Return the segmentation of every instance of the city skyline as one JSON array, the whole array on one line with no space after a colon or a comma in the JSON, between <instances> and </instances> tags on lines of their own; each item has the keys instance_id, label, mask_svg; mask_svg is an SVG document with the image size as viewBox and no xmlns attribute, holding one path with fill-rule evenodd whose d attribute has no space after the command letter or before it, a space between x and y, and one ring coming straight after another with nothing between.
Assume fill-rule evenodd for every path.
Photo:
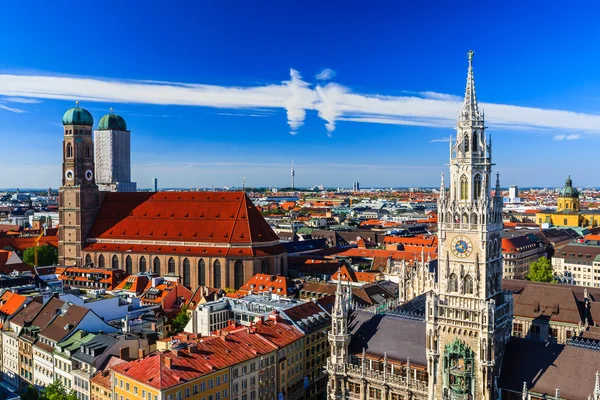
<instances>
[{"instance_id":1,"label":"city skyline","mask_svg":"<svg viewBox=\"0 0 600 400\"><path fill-rule=\"evenodd\" d=\"M12 34L0 59L0 115L4 122L0 132L5 137L16 137L1 163L0 187L57 187L60 179L60 116L77 100L94 115L95 122L112 107L127 120L132 136L132 178L145 188L157 176L161 187L240 187L244 176L249 187L289 187L291 163L294 159L296 186L352 187L352 182L360 181L362 187L436 187L448 150L448 143L464 93L466 50L474 49L477 90L493 139L501 136L494 148L503 187L514 184L524 187L560 187L569 173L578 187L600 186L594 175L592 158L584 156L599 134L597 60L592 47L571 41L585 34L590 42L597 36L576 9L545 8L524 26L518 24L520 16L485 5L453 7L431 16L420 6L385 5L362 16L357 2L342 11L324 5L316 15L304 6L251 7L238 5L232 14L214 5L195 6L190 14L150 7L140 14L126 5L120 7L119 29L97 27L74 34L68 30L50 30L42 45L18 18L5 19L0 30L5 38ZM33 10L28 24L54 24L58 18L74 19L79 11L95 16L103 8L84 4L76 10ZM451 22L461 14L494 13L499 22L476 32L466 32ZM294 34L308 19L322 27L322 31L301 30L305 37ZM169 22L169 30L150 31L142 21L162 22ZM576 74L568 74L564 68L577 58ZM557 32L546 22L560 18L562 26ZM294 9L298 13L284 23L280 17ZM343 14L342 21L328 19L336 10ZM60 53L64 47L72 50L73 56L65 58ZM427 17L433 18L425 30L418 30ZM368 29L352 31L353 24L361 24ZM417 30L420 36L404 40ZM578 162L555 162L560 158ZM403 24L390 23L397 17ZM564 13L578 16L566 19Z\"/></svg>"}]
</instances>

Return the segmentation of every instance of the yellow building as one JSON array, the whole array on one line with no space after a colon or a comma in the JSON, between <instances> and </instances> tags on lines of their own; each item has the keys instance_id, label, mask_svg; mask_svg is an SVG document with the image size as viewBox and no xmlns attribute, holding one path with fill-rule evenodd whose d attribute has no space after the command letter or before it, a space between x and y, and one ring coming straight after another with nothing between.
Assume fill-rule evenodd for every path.
<instances>
[{"instance_id":1,"label":"yellow building","mask_svg":"<svg viewBox=\"0 0 600 400\"><path fill-rule=\"evenodd\" d=\"M536 222L540 224L546 223L551 225L558 226L585 227L595 227L600 225L600 210L585 210L580 208L580 200L578 190L572 186L572 181L569 175L566 181L564 187L560 190L557 202L557 210L542 210L536 214Z\"/></svg>"},{"instance_id":2,"label":"yellow building","mask_svg":"<svg viewBox=\"0 0 600 400\"><path fill-rule=\"evenodd\" d=\"M115 395L114 400L180 400L184 399L197 400L229 400L229 378L230 368L219 369L202 355L197 352L197 347L190 346L184 351L177 350L152 353L146 357L112 367L112 391Z\"/></svg>"}]
</instances>

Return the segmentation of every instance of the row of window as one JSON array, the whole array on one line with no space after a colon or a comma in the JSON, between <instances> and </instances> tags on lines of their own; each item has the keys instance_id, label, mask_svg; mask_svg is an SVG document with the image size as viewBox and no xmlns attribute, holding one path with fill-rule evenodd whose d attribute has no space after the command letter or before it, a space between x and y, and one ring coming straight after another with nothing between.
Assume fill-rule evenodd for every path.
<instances>
[{"instance_id":1,"label":"row of window","mask_svg":"<svg viewBox=\"0 0 600 400\"><path fill-rule=\"evenodd\" d=\"M236 260L234 264L234 284L235 288L239 288L245 283L244 276L244 268L242 260ZM212 287L221 288L221 263L218 259L213 262L213 278ZM183 282L184 286L191 287L191 265L189 259L185 258L183 261ZM198 261L198 286L206 286L206 264L203 258ZM168 274L177 274L176 262L174 258L170 257L167 262L168 266ZM129 274L133 274L133 264L132 257L128 255L125 259L125 271ZM145 256L141 256L138 262L139 272L147 272L147 261ZM161 262L159 257L154 257L153 262L153 273L161 274ZM111 269L119 269L119 258L116 254L111 257ZM263 259L261 266L261 273L269 273L269 260ZM104 255L100 254L98 258L98 267L102 268L106 268L106 261ZM86 264L92 264L92 258L90 254L87 254L85 260Z\"/></svg>"}]
</instances>

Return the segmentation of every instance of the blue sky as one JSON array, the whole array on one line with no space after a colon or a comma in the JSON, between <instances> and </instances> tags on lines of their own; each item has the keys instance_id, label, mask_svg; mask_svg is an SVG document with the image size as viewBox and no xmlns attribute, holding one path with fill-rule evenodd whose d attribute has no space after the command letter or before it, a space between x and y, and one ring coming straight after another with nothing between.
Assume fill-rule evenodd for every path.
<instances>
[{"instance_id":1,"label":"blue sky","mask_svg":"<svg viewBox=\"0 0 600 400\"><path fill-rule=\"evenodd\" d=\"M99 120L111 107L126 119L132 134L133 177L140 187L149 187L154 176L162 187L216 187L240 185L244 176L249 186L288 186L291 160L295 160L297 186L325 185L350 187L355 179L363 186L437 186L448 159L448 143L442 141L452 134L466 79L468 49L473 49L477 93L494 143L494 158L504 186L559 186L570 173L576 186L599 186L595 153L600 137L600 56L598 52L600 7L596 2L564 4L543 2L406 2L378 1L367 2L277 1L161 2L106 1L100 2L48 2L39 1L3 3L0 15L0 132L4 150L0 159L0 187L56 187L60 184L61 115L78 100Z\"/></svg>"}]
</instances>

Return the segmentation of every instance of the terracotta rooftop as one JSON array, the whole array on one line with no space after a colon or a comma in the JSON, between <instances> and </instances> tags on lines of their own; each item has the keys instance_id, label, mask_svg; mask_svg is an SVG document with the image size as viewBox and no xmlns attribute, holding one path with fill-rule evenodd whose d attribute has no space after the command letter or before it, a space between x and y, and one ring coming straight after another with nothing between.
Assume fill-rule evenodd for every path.
<instances>
[{"instance_id":1,"label":"terracotta rooftop","mask_svg":"<svg viewBox=\"0 0 600 400\"><path fill-rule=\"evenodd\" d=\"M112 193L107 194L89 235L90 238L105 239L194 242L242 244L278 242L277 236L244 192L198 192Z\"/></svg>"},{"instance_id":2,"label":"terracotta rooftop","mask_svg":"<svg viewBox=\"0 0 600 400\"><path fill-rule=\"evenodd\" d=\"M277 350L277 346L250 328L245 328L235 332L226 332L221 336L216 336L194 340L178 344L179 350L158 351L150 354L146 357L113 367L112 370L144 384L163 390L198 378L215 371L227 368L233 365Z\"/></svg>"},{"instance_id":3,"label":"terracotta rooftop","mask_svg":"<svg viewBox=\"0 0 600 400\"><path fill-rule=\"evenodd\" d=\"M240 287L240 290L248 292L252 291L253 293L271 292L283 296L288 296L292 294L289 289L293 286L291 280L283 276L279 276L259 273L250 278L245 284Z\"/></svg>"}]
</instances>

